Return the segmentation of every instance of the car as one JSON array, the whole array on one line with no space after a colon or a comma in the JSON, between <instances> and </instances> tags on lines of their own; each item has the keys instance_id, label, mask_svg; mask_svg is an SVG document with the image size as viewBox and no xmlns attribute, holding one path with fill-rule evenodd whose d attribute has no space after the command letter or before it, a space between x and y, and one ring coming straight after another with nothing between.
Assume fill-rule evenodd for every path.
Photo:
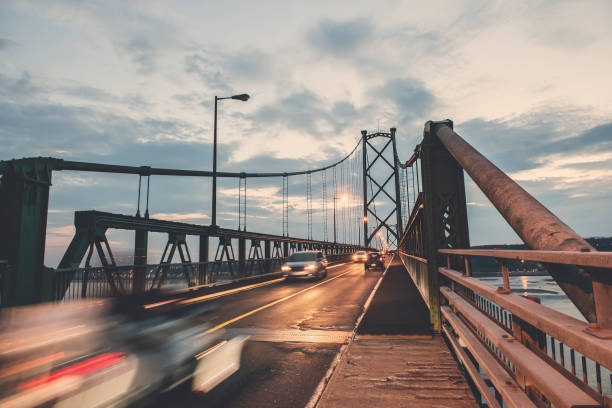
<instances>
[{"instance_id":1,"label":"car","mask_svg":"<svg viewBox=\"0 0 612 408\"><path fill-rule=\"evenodd\" d=\"M384 259L383 255L377 252L370 252L368 255L368 259L365 263L364 265L365 271L368 271L374 269L384 269Z\"/></svg>"},{"instance_id":2,"label":"car","mask_svg":"<svg viewBox=\"0 0 612 408\"><path fill-rule=\"evenodd\" d=\"M281 271L286 278L287 279L298 279L321 278L325 278L327 275L327 259L321 251L300 251L292 254L281 267Z\"/></svg>"},{"instance_id":3,"label":"car","mask_svg":"<svg viewBox=\"0 0 612 408\"><path fill-rule=\"evenodd\" d=\"M359 251L355 253L352 258L355 263L364 263L366 262L368 258L367 253L366 251Z\"/></svg>"},{"instance_id":4,"label":"car","mask_svg":"<svg viewBox=\"0 0 612 408\"><path fill-rule=\"evenodd\" d=\"M0 312L0 322L4 328L11 327L0 334L0 407L35 406L60 406L66 408L89 406L113 406L150 405L159 395L183 384L193 393L206 393L233 374L239 369L242 349L248 336L228 336L221 330L211 331L210 314L216 306L188 294L152 291L143 294L129 295L109 300L83 300L63 304L28 306L16 311Z\"/></svg>"}]
</instances>

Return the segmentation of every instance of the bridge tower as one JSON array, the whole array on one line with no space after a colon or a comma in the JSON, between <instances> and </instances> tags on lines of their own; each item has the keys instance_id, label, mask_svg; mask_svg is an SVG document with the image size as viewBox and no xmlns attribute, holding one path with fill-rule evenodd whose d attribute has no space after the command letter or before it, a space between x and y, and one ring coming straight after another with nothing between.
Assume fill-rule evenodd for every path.
<instances>
[{"instance_id":1,"label":"bridge tower","mask_svg":"<svg viewBox=\"0 0 612 408\"><path fill-rule=\"evenodd\" d=\"M378 235L382 241L386 237L394 242L385 242L390 246L397 246L400 240L403 229L402 222L402 214L400 188L400 168L396 144L396 128L391 128L389 133L379 132L368 134L366 130L362 130L363 201L363 226L364 246L370 246L372 241ZM379 209L376 208L376 201L379 201ZM370 220L371 228L367 228ZM393 179L393 184L389 185Z\"/></svg>"}]
</instances>

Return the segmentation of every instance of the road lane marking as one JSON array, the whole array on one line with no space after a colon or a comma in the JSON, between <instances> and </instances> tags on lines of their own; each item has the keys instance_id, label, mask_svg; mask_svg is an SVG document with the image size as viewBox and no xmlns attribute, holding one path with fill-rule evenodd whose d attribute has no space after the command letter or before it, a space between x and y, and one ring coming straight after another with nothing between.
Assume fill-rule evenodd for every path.
<instances>
[{"instance_id":1,"label":"road lane marking","mask_svg":"<svg viewBox=\"0 0 612 408\"><path fill-rule=\"evenodd\" d=\"M178 299L180 304L187 304L213 299L224 296L244 291L253 289L258 287L265 286L275 283L280 282L286 279L282 277L277 279L249 285L220 292L216 292L211 294L205 295L199 297L182 300ZM178 300L168 300L170 301L161 302L145 306L145 308L151 308L163 305L164 304L177 301ZM343 263L328 267L327 269L334 268L340 266L346 265L348 263Z\"/></svg>"},{"instance_id":2,"label":"road lane marking","mask_svg":"<svg viewBox=\"0 0 612 408\"><path fill-rule=\"evenodd\" d=\"M337 343L342 344L347 342L352 334L352 331L312 330L286 329L243 328L226 328L224 332L224 337L245 336L249 336L249 341L278 342L317 343Z\"/></svg>"},{"instance_id":3,"label":"road lane marking","mask_svg":"<svg viewBox=\"0 0 612 408\"><path fill-rule=\"evenodd\" d=\"M213 327L200 335L205 335L209 334L226 326L242 319L263 310L273 306L277 304L290 299L300 294L310 290L324 284L332 281L349 273L354 271L349 270L331 278L318 283L314 285L277 300L264 305L243 314L218 325Z\"/></svg>"},{"instance_id":4,"label":"road lane marking","mask_svg":"<svg viewBox=\"0 0 612 408\"><path fill-rule=\"evenodd\" d=\"M348 264L349 263L343 263L339 264L327 267L327 269L329 269L341 266Z\"/></svg>"},{"instance_id":5,"label":"road lane marking","mask_svg":"<svg viewBox=\"0 0 612 408\"><path fill-rule=\"evenodd\" d=\"M179 304L187 304L212 299L219 297L252 289L259 287L268 285L279 282L284 281L285 277L279 278L268 281L262 282L228 290L214 293L194 298L186 299L179 302Z\"/></svg>"}]
</instances>

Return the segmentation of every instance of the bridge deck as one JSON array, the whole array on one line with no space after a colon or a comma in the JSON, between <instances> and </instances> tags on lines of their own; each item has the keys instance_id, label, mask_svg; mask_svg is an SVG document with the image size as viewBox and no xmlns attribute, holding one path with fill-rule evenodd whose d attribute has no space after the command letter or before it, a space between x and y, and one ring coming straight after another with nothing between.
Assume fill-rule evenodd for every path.
<instances>
[{"instance_id":1,"label":"bridge deck","mask_svg":"<svg viewBox=\"0 0 612 408\"><path fill-rule=\"evenodd\" d=\"M425 407L478 407L477 403L465 379L444 340L439 336L428 333L428 311L410 278L401 265L393 265L389 269L360 325L357 336L343 355L317 406L322 408L363 406L388 408L412 406Z\"/></svg>"}]
</instances>

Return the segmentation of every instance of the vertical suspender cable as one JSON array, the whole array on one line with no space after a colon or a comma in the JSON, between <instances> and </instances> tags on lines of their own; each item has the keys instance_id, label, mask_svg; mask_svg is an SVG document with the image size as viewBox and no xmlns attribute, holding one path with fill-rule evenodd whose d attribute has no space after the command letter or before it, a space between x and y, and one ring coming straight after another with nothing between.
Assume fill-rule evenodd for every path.
<instances>
[{"instance_id":1,"label":"vertical suspender cable","mask_svg":"<svg viewBox=\"0 0 612 408\"><path fill-rule=\"evenodd\" d=\"M137 211L136 216L139 217L140 217L140 213L141 189L141 183L142 175L139 175L138 190L138 194Z\"/></svg>"},{"instance_id":2,"label":"vertical suspender cable","mask_svg":"<svg viewBox=\"0 0 612 408\"><path fill-rule=\"evenodd\" d=\"M150 179L151 175L147 176L147 186L146 205L145 218L148 219L149 217L149 203L150 185Z\"/></svg>"}]
</instances>

